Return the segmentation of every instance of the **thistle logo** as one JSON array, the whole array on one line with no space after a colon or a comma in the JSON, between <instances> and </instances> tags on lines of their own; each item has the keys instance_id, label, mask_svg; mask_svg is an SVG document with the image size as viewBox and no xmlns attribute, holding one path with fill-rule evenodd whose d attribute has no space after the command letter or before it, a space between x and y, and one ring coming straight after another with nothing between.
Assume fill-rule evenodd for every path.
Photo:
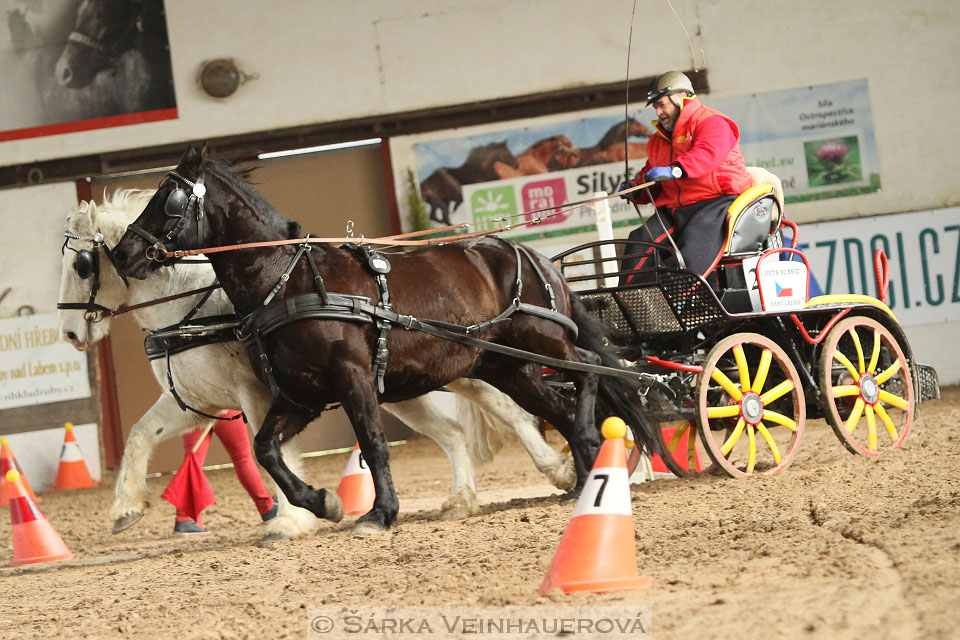
<instances>
[{"instance_id":1,"label":"thistle logo","mask_svg":"<svg viewBox=\"0 0 960 640\"><path fill-rule=\"evenodd\" d=\"M776 284L776 297L793 297L793 287L783 287L778 281Z\"/></svg>"}]
</instances>

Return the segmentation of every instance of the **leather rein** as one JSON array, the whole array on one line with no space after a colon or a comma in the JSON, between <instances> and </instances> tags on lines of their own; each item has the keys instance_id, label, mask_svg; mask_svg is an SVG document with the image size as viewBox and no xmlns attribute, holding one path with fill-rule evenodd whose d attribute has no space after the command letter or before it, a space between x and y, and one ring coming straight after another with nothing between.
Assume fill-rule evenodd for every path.
<instances>
[{"instance_id":1,"label":"leather rein","mask_svg":"<svg viewBox=\"0 0 960 640\"><path fill-rule=\"evenodd\" d=\"M503 232L521 227L539 224L548 219L577 207L592 204L651 186L655 182L647 182L604 196L574 202L563 205L538 209L518 215L530 216L542 213L547 214L529 220L504 225L495 229L471 232L437 238L410 240L408 238L451 230L468 228L471 223L464 223L376 238L352 237L313 237L246 243L199 249L182 250L169 250L165 248L162 241L132 223L128 228L153 244L147 251L147 258L154 261L162 262L171 257L176 258L244 249L297 244L331 244L354 243L360 245L411 246L424 246L445 244L453 241L485 236ZM203 199L201 193L197 205L197 222L201 225ZM167 240L172 240L182 226L183 218L167 235ZM171 171L174 176L192 186L196 184Z\"/></svg>"}]
</instances>

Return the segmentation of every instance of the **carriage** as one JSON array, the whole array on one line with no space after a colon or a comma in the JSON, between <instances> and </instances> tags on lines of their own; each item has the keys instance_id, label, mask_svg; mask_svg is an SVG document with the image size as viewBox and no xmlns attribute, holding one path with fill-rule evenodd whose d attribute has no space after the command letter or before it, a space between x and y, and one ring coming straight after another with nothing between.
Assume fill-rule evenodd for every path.
<instances>
[{"instance_id":1,"label":"carriage","mask_svg":"<svg viewBox=\"0 0 960 640\"><path fill-rule=\"evenodd\" d=\"M887 304L885 256L877 255L878 296L808 296L808 267L797 247L796 226L783 219L772 185L755 185L731 204L726 244L712 283L683 267L681 252L649 245L654 261L627 276L610 247L624 241L585 244L575 250L601 249L599 276L573 275L569 251L552 261L518 244L477 231L452 238L411 240L413 233L368 240L300 237L300 226L282 217L232 168L191 147L112 250L119 275L142 279L169 260L205 253L238 314L236 334L273 397L256 439L256 455L292 504L334 521L343 514L335 494L308 486L282 462L279 446L337 401L349 415L378 492L373 509L358 520L354 532L383 531L396 519L398 507L376 405L407 400L470 375L490 384L530 413L551 421L570 444L577 479L573 491L582 490L600 443L594 420L600 410L622 417L638 441L630 462L635 465L641 448L660 454L668 469L680 475L722 471L735 477L786 469L797 452L807 418L824 416L850 451L872 455L901 446L921 401L939 395L936 372L916 363L905 336ZM376 245L433 245L416 252L382 254L369 248ZM543 366L560 370L559 390L543 375ZM783 228L793 229L792 247L784 246ZM576 297L566 292L592 279Z\"/></svg>"},{"instance_id":2,"label":"carriage","mask_svg":"<svg viewBox=\"0 0 960 640\"><path fill-rule=\"evenodd\" d=\"M553 258L592 314L602 321L623 351L623 364L647 383L641 402L647 415L661 426L664 466L679 477L714 471L736 476L781 472L794 459L808 419L825 418L845 447L853 453L871 456L902 446L921 401L940 397L936 370L916 362L905 334L885 301L887 282L886 257L878 251L874 261L878 298L862 295L825 295L809 298L809 267L798 249L797 226L783 216L772 186L764 183L750 188L730 205L725 245L711 282L684 267L677 249L624 240L598 241L575 247ZM654 259L637 270L621 270L621 259L646 252ZM591 264L595 273L581 274Z\"/></svg>"}]
</instances>

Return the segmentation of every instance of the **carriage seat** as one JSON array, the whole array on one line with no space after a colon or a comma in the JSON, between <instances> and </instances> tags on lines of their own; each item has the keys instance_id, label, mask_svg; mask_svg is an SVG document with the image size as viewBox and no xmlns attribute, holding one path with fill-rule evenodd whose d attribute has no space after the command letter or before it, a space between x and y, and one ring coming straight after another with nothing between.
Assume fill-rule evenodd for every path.
<instances>
[{"instance_id":1,"label":"carriage seat","mask_svg":"<svg viewBox=\"0 0 960 640\"><path fill-rule=\"evenodd\" d=\"M739 196L728 208L728 220L727 237L724 256L758 253L766 249L779 247L782 243L777 240L782 215L773 185L762 183L749 188Z\"/></svg>"},{"instance_id":2,"label":"carriage seat","mask_svg":"<svg viewBox=\"0 0 960 640\"><path fill-rule=\"evenodd\" d=\"M728 209L728 222L726 242L718 266L718 293L722 304L727 311L735 313L758 311L756 296L751 297L750 274L746 273L744 261L752 262L764 252L781 248L783 244L780 228L782 221L782 212L773 185L766 183L760 183L748 189L735 199Z\"/></svg>"}]
</instances>

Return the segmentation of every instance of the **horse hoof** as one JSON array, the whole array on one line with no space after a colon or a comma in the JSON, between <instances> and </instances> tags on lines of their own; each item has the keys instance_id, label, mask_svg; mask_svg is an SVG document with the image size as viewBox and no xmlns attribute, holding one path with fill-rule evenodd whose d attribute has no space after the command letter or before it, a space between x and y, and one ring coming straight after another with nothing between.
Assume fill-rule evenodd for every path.
<instances>
[{"instance_id":1,"label":"horse hoof","mask_svg":"<svg viewBox=\"0 0 960 640\"><path fill-rule=\"evenodd\" d=\"M358 521L353 528L351 533L355 537L362 537L382 534L386 532L386 529L380 525L370 522L365 522Z\"/></svg>"},{"instance_id":2,"label":"horse hoof","mask_svg":"<svg viewBox=\"0 0 960 640\"><path fill-rule=\"evenodd\" d=\"M452 507L442 509L440 515L440 520L462 520L468 518L471 514L470 510L464 505L457 505Z\"/></svg>"},{"instance_id":3,"label":"horse hoof","mask_svg":"<svg viewBox=\"0 0 960 640\"><path fill-rule=\"evenodd\" d=\"M325 519L335 522L339 522L343 519L344 511L342 501L336 493L331 491L326 491L324 504L325 508Z\"/></svg>"},{"instance_id":4,"label":"horse hoof","mask_svg":"<svg viewBox=\"0 0 960 640\"><path fill-rule=\"evenodd\" d=\"M118 534L128 529L138 522L143 516L143 512L135 512L122 517L115 520L112 531L113 534Z\"/></svg>"},{"instance_id":5,"label":"horse hoof","mask_svg":"<svg viewBox=\"0 0 960 640\"><path fill-rule=\"evenodd\" d=\"M289 541L293 539L291 536L281 533L272 533L264 536L254 544L258 547L265 547L273 543Z\"/></svg>"}]
</instances>

